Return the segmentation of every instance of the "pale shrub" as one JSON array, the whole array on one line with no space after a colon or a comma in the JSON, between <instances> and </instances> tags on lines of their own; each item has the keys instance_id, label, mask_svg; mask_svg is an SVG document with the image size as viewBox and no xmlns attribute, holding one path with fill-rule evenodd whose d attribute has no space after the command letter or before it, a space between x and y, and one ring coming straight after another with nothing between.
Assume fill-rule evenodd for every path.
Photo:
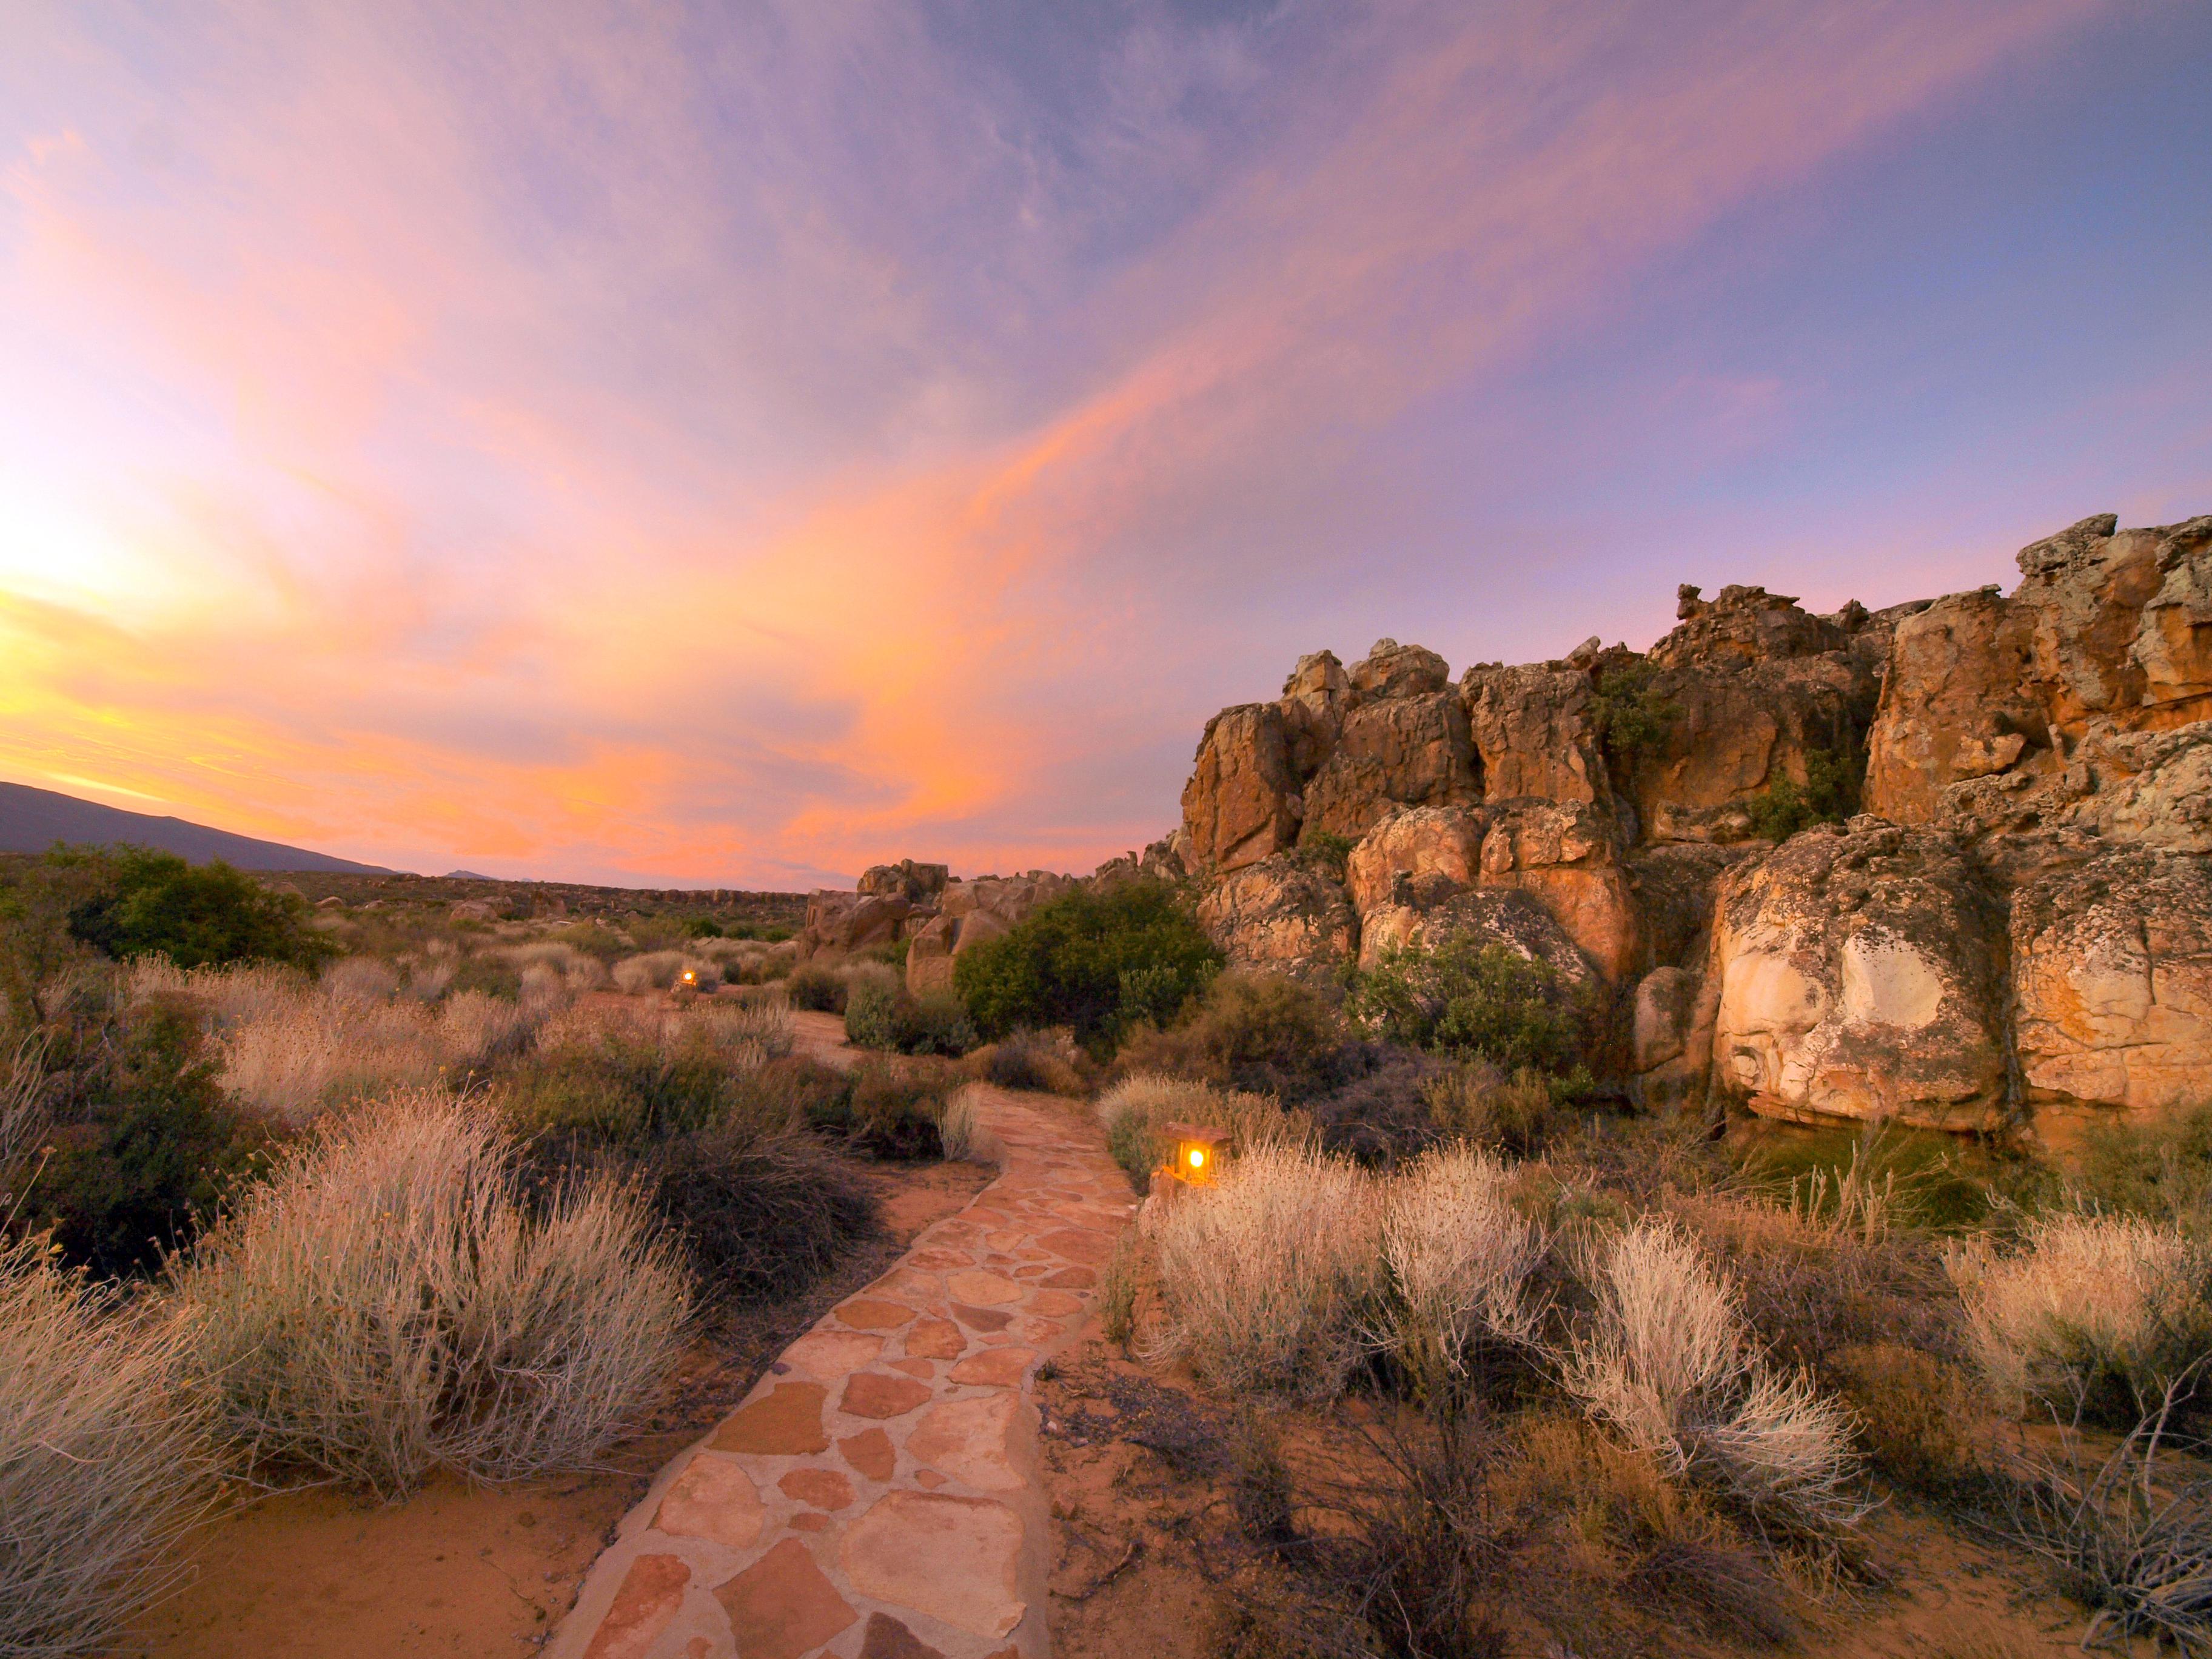
<instances>
[{"instance_id":1,"label":"pale shrub","mask_svg":"<svg viewBox=\"0 0 2212 1659\"><path fill-rule=\"evenodd\" d=\"M227 1028L292 1011L313 988L307 976L291 968L255 963L179 969L164 956L134 958L126 970L128 995L135 1004L161 997L185 996L204 1006L214 1028L219 1033Z\"/></svg>"},{"instance_id":2,"label":"pale shrub","mask_svg":"<svg viewBox=\"0 0 2212 1659\"><path fill-rule=\"evenodd\" d=\"M1848 1490L1858 1473L1849 1415L1839 1403L1817 1394L1803 1374L1778 1372L1759 1356L1732 1283L1714 1270L1686 1233L1670 1220L1649 1217L1593 1249L1584 1266L1597 1306L1592 1328L1577 1340L1563 1367L1564 1381L1590 1412L1669 1471L1717 1485L1756 1512L1814 1530L1851 1523L1864 1511Z\"/></svg>"},{"instance_id":3,"label":"pale shrub","mask_svg":"<svg viewBox=\"0 0 2212 1659\"><path fill-rule=\"evenodd\" d=\"M195 1249L176 1285L196 1322L202 1364L219 1391L221 1423L254 1467L359 1481L387 1496L405 1492L440 1467L494 1481L583 1465L656 1396L682 1349L690 1304L684 1271L634 1192L598 1182L566 1189L536 1216L523 1203L517 1144L479 1107L428 1091L403 1094L340 1119L291 1155Z\"/></svg>"},{"instance_id":4,"label":"pale shrub","mask_svg":"<svg viewBox=\"0 0 2212 1659\"><path fill-rule=\"evenodd\" d=\"M191 1381L190 1330L156 1310L128 1314L112 1292L92 1289L49 1263L37 1240L0 1249L0 1653L56 1656L108 1650L132 1616L167 1591L190 1569L177 1546L203 1508L212 1467L208 1445L210 1395Z\"/></svg>"},{"instance_id":5,"label":"pale shrub","mask_svg":"<svg viewBox=\"0 0 2212 1659\"><path fill-rule=\"evenodd\" d=\"M325 994L334 998L346 998L367 1001L389 1001L398 993L402 981L397 969L373 957L349 956L331 963L322 975L321 984Z\"/></svg>"},{"instance_id":6,"label":"pale shrub","mask_svg":"<svg viewBox=\"0 0 2212 1659\"><path fill-rule=\"evenodd\" d=\"M443 1070L478 1070L527 1051L552 1009L544 1004L510 1001L480 992L456 993L440 1005L434 1037Z\"/></svg>"},{"instance_id":7,"label":"pale shrub","mask_svg":"<svg viewBox=\"0 0 2212 1659\"><path fill-rule=\"evenodd\" d=\"M1447 1376L1464 1376L1476 1350L1486 1343L1526 1347L1536 1341L1542 1307L1530 1293L1529 1279L1545 1257L1549 1245L1543 1231L1516 1211L1510 1200L1510 1175L1498 1158L1461 1144L1432 1150L1387 1184L1381 1224L1382 1252L1393 1293L1391 1316L1378 1334L1384 1346L1430 1387Z\"/></svg>"},{"instance_id":8,"label":"pale shrub","mask_svg":"<svg viewBox=\"0 0 2212 1659\"><path fill-rule=\"evenodd\" d=\"M331 999L302 986L290 1001L216 1032L223 1085L252 1109L289 1121L303 1122L337 1101L392 1087L427 1084L436 1079L443 1062L432 1017L421 1004L370 1003Z\"/></svg>"},{"instance_id":9,"label":"pale shrub","mask_svg":"<svg viewBox=\"0 0 2212 1659\"><path fill-rule=\"evenodd\" d=\"M750 1005L717 1002L711 1006L697 1009L680 1017L688 1029L697 1033L718 1048L731 1050L744 1047L756 1048L765 1059L781 1058L792 1053L795 1044L795 1029L788 1006L778 1001Z\"/></svg>"},{"instance_id":10,"label":"pale shrub","mask_svg":"<svg viewBox=\"0 0 2212 1659\"><path fill-rule=\"evenodd\" d=\"M1954 1245L1946 1253L1945 1266L1964 1301L1972 1348L2000 1405L2016 1412L2035 1402L2072 1412L2103 1403L2094 1397L2116 1384L2127 1391L2130 1418L2156 1403L2172 1380L2212 1349L2212 1304L2206 1297L2212 1273L2212 1252L2173 1225L2132 1217L2059 1214L2030 1222L2017 1251L2000 1255L1984 1240Z\"/></svg>"},{"instance_id":11,"label":"pale shrub","mask_svg":"<svg viewBox=\"0 0 2212 1659\"><path fill-rule=\"evenodd\" d=\"M1325 1396L1339 1391L1360 1352L1359 1324L1364 1304L1376 1290L1379 1263L1378 1214L1371 1182L1356 1165L1302 1146L1277 1142L1251 1147L1227 1164L1217 1185L1182 1192L1152 1226L1169 1330L1161 1352L1181 1352L1218 1387Z\"/></svg>"},{"instance_id":12,"label":"pale shrub","mask_svg":"<svg viewBox=\"0 0 2212 1659\"><path fill-rule=\"evenodd\" d=\"M1100 1097L1095 1110L1107 1134L1109 1151L1131 1178L1141 1185L1173 1155L1173 1143L1165 1126L1178 1122L1223 1129L1229 1133L1231 1156L1249 1149L1280 1144L1306 1146L1316 1140L1311 1120L1304 1111L1285 1110L1271 1097L1144 1072L1122 1079Z\"/></svg>"},{"instance_id":13,"label":"pale shrub","mask_svg":"<svg viewBox=\"0 0 2212 1659\"><path fill-rule=\"evenodd\" d=\"M49 1081L46 1072L44 1046L35 1038L27 1037L19 1044L4 1072L0 1072L0 1218L9 1216L33 1171L51 1122Z\"/></svg>"},{"instance_id":14,"label":"pale shrub","mask_svg":"<svg viewBox=\"0 0 2212 1659\"><path fill-rule=\"evenodd\" d=\"M980 1112L981 1085L969 1082L949 1097L938 1122L945 1159L989 1164L1000 1161L1004 1149L996 1134L983 1123Z\"/></svg>"},{"instance_id":15,"label":"pale shrub","mask_svg":"<svg viewBox=\"0 0 2212 1659\"><path fill-rule=\"evenodd\" d=\"M616 988L625 994L639 995L655 989L666 989L672 986L680 974L688 969L694 972L701 989L712 988L720 983L720 970L715 964L677 951L653 951L634 955L616 964L611 973Z\"/></svg>"}]
</instances>

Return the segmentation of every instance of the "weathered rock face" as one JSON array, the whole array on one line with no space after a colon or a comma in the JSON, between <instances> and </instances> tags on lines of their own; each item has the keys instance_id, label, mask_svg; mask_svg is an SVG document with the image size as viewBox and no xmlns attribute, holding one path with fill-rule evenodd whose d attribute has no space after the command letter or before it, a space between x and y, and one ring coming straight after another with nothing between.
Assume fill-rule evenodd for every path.
<instances>
[{"instance_id":1,"label":"weathered rock face","mask_svg":"<svg viewBox=\"0 0 2212 1659\"><path fill-rule=\"evenodd\" d=\"M1333 984L1341 968L1352 961L1357 948L1358 922L1340 882L1293 855L1283 854L1227 873L1205 893L1197 907L1200 921L1235 967L1278 973L1317 984Z\"/></svg>"},{"instance_id":2,"label":"weathered rock face","mask_svg":"<svg viewBox=\"0 0 2212 1659\"><path fill-rule=\"evenodd\" d=\"M1686 843L1642 848L1631 853L1624 862L1639 933L1640 965L1647 969L1670 964L1700 971L1708 954L1718 884L1723 875L1737 863L1765 855L1765 843L1731 846Z\"/></svg>"},{"instance_id":3,"label":"weathered rock face","mask_svg":"<svg viewBox=\"0 0 2212 1659\"><path fill-rule=\"evenodd\" d=\"M1260 861L1293 845L1299 825L1293 803L1297 786L1290 764L1283 709L1273 704L1251 704L1225 709L1208 723L1197 751L1194 770L1182 793L1183 823L1193 855L1202 864L1226 872Z\"/></svg>"},{"instance_id":4,"label":"weathered rock face","mask_svg":"<svg viewBox=\"0 0 2212 1659\"><path fill-rule=\"evenodd\" d=\"M1753 828L1745 803L1783 778L1805 784L1810 755L1852 756L1875 712L1880 677L1864 655L1853 648L1850 627L1865 628L1868 613L1852 607L1842 621L1805 612L1791 599L1754 587L1730 586L1709 604L1686 587L1680 608L1684 621L1646 655L1656 669L1650 691L1673 712L1659 740L1635 757L1632 771L1634 801L1645 841L1729 842L1747 838Z\"/></svg>"},{"instance_id":5,"label":"weathered rock face","mask_svg":"<svg viewBox=\"0 0 2212 1659\"><path fill-rule=\"evenodd\" d=\"M1528 959L1545 963L1570 988L1595 988L1599 978L1590 962L1544 908L1527 893L1492 888L1455 895L1425 908L1388 904L1361 918L1359 965L1371 968L1394 948L1437 945L1462 934L1504 946Z\"/></svg>"},{"instance_id":6,"label":"weathered rock face","mask_svg":"<svg viewBox=\"0 0 2212 1659\"><path fill-rule=\"evenodd\" d=\"M1943 791L1957 781L1994 775L2019 763L2032 746L2049 756L2051 737L2040 703L2027 683L2033 654L2032 619L1990 588L1946 598L1898 624L1876 719L1869 739L1863 802L1867 811L1899 823L1923 824L1942 815Z\"/></svg>"},{"instance_id":7,"label":"weathered rock face","mask_svg":"<svg viewBox=\"0 0 2212 1659\"><path fill-rule=\"evenodd\" d=\"M1386 638L1376 641L1367 657L1353 665L1347 678L1358 701L1424 696L1443 690L1448 684L1448 669L1444 658L1420 646L1401 646L1396 641Z\"/></svg>"},{"instance_id":8,"label":"weathered rock face","mask_svg":"<svg viewBox=\"0 0 2212 1659\"><path fill-rule=\"evenodd\" d=\"M1284 719L1291 769L1299 780L1311 779L1338 740L1344 714L1352 702L1352 683L1334 653L1324 651L1303 657L1285 683L1279 706Z\"/></svg>"},{"instance_id":9,"label":"weathered rock face","mask_svg":"<svg viewBox=\"0 0 2212 1659\"><path fill-rule=\"evenodd\" d=\"M946 884L936 914L914 931L908 948L907 980L908 989L916 994L952 985L955 957L986 939L1000 936L1042 905L1075 890L1080 884L1074 877L1034 870L1021 876L983 878Z\"/></svg>"},{"instance_id":10,"label":"weathered rock face","mask_svg":"<svg viewBox=\"0 0 2212 1659\"><path fill-rule=\"evenodd\" d=\"M899 896L918 904L930 902L944 890L949 878L949 866L943 864L924 864L908 858L895 864L872 866L863 872L857 884L857 892L868 896Z\"/></svg>"},{"instance_id":11,"label":"weathered rock face","mask_svg":"<svg viewBox=\"0 0 2212 1659\"><path fill-rule=\"evenodd\" d=\"M1612 793L1594 716L1594 689L1590 675L1583 670L1531 666L1470 668L1460 684L1486 798L1494 800L1526 797L1610 805Z\"/></svg>"},{"instance_id":12,"label":"weathered rock face","mask_svg":"<svg viewBox=\"0 0 2212 1659\"><path fill-rule=\"evenodd\" d=\"M799 941L801 958L818 954L839 955L898 940L915 908L906 897L818 889L809 896L807 909Z\"/></svg>"},{"instance_id":13,"label":"weathered rock face","mask_svg":"<svg viewBox=\"0 0 2212 1659\"><path fill-rule=\"evenodd\" d=\"M1701 1006L1699 976L1686 969L1669 966L1655 969L1638 982L1634 996L1630 1031L1630 1066L1634 1095L1639 1103L1654 1107L1678 1106L1703 1095L1710 1059L1712 1035L1711 1012Z\"/></svg>"},{"instance_id":14,"label":"weathered rock face","mask_svg":"<svg viewBox=\"0 0 2212 1659\"><path fill-rule=\"evenodd\" d=\"M2002 914L1954 838L1943 832L1885 828L1801 834L1764 860L1740 866L1722 880L1705 995L1713 1000L1713 1081L1767 1115L1882 1119L1954 1130L1995 1124L2006 1110Z\"/></svg>"},{"instance_id":15,"label":"weathered rock face","mask_svg":"<svg viewBox=\"0 0 2212 1659\"><path fill-rule=\"evenodd\" d=\"M1425 911L1474 888L1512 888L1531 895L1608 979L1618 979L1632 969L1636 946L1636 919L1628 883L1616 860L1612 821L1587 804L1522 799L1478 806L1401 809L1374 824L1347 859L1346 885L1361 916L1385 908Z\"/></svg>"},{"instance_id":16,"label":"weathered rock face","mask_svg":"<svg viewBox=\"0 0 2212 1659\"><path fill-rule=\"evenodd\" d=\"M1450 805L1479 800L1480 793L1465 707L1453 691L1437 691L1386 697L1352 708L1344 719L1338 740L1304 795L1305 829L1357 838L1395 805Z\"/></svg>"},{"instance_id":17,"label":"weathered rock face","mask_svg":"<svg viewBox=\"0 0 2212 1659\"><path fill-rule=\"evenodd\" d=\"M2011 919L2019 1058L2032 1097L2042 1102L2115 1107L2162 1115L2212 1102L2212 860L2202 856L2116 848L2074 867L2056 869L2025 884L2014 896Z\"/></svg>"}]
</instances>

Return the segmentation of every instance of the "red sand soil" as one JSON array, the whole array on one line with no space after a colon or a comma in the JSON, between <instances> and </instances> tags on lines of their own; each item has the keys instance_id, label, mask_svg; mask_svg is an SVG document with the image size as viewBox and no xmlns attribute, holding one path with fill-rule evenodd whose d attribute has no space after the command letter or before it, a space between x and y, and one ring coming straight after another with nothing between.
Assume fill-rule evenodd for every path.
<instances>
[{"instance_id":1,"label":"red sand soil","mask_svg":"<svg viewBox=\"0 0 2212 1659\"><path fill-rule=\"evenodd\" d=\"M490 1659L532 1653L563 1612L617 1520L641 1497L653 1473L745 1394L763 1367L836 1299L869 1279L930 1222L959 1210L996 1172L974 1164L873 1167L890 1237L805 1297L750 1316L702 1340L686 1361L672 1399L647 1433L610 1449L603 1470L488 1488L440 1480L404 1503L385 1505L332 1488L264 1496L241 1492L192 1541L196 1577L177 1595L147 1616L117 1659L386 1659L386 1656L454 1656L456 1659Z\"/></svg>"}]
</instances>

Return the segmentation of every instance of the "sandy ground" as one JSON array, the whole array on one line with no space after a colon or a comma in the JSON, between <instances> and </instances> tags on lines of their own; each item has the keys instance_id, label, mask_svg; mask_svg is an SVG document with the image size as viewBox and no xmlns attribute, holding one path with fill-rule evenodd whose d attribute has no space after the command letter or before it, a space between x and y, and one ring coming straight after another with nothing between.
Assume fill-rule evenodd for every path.
<instances>
[{"instance_id":1,"label":"sandy ground","mask_svg":"<svg viewBox=\"0 0 2212 1659\"><path fill-rule=\"evenodd\" d=\"M805 1297L733 1322L696 1346L652 1431L610 1450L604 1470L489 1489L443 1480L400 1504L383 1505L331 1489L264 1495L239 1492L195 1539L192 1582L149 1616L118 1659L385 1659L385 1656L442 1656L480 1659L531 1654L570 1603L584 1572L659 1468L743 1396L766 1364L834 1302L874 1278L924 1226L962 1207L996 1172L969 1164L872 1167L890 1234Z\"/></svg>"}]
</instances>

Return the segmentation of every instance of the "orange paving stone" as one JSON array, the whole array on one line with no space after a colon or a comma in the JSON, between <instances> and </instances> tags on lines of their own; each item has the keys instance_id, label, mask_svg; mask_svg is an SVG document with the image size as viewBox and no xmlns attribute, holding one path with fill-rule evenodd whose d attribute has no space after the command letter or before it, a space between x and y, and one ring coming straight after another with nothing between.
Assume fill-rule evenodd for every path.
<instances>
[{"instance_id":1,"label":"orange paving stone","mask_svg":"<svg viewBox=\"0 0 2212 1659\"><path fill-rule=\"evenodd\" d=\"M1068 1103L979 1085L978 1114L1000 1161L1000 1176L959 1214L927 1229L898 1264L796 1340L719 1428L666 1468L586 1577L575 1607L544 1650L549 1659L1039 1659L1045 1653L1044 1498L1030 1378L1082 1322L1103 1262L1137 1206L1088 1115Z\"/></svg>"}]
</instances>

